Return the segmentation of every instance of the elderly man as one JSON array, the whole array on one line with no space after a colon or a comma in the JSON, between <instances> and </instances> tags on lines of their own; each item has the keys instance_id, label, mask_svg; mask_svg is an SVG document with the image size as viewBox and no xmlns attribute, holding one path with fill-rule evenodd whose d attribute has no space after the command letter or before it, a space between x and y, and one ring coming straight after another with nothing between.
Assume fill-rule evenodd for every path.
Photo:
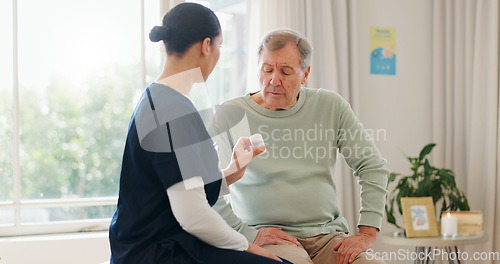
<instances>
[{"instance_id":1,"label":"elderly man","mask_svg":"<svg viewBox=\"0 0 500 264\"><path fill-rule=\"evenodd\" d=\"M230 129L245 123L251 134L261 133L268 150L249 165L243 178L231 186L230 205L223 198L218 201L215 208L231 226L246 236L248 240L269 249L278 255L295 263L314 263L318 264L335 263L384 263L373 259L366 251L373 246L382 222L385 201L388 170L376 147L354 114L348 103L336 93L327 90L300 88L305 84L309 74L312 51L311 45L297 33L289 30L278 30L269 33L263 40L259 49L259 68L260 91L226 102L216 116L210 131L215 135L227 134L226 139L216 138L217 146L230 150L243 129ZM348 165L353 169L361 188L361 207L357 235L347 236L348 230L346 221L341 212L333 176L337 153L343 154ZM222 163L229 159L220 153Z\"/></svg>"}]
</instances>

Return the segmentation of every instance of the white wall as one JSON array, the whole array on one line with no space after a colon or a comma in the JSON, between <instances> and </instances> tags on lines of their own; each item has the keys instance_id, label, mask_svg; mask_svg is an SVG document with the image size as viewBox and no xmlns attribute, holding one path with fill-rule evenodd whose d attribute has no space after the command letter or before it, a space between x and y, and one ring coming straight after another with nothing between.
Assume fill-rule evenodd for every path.
<instances>
[{"instance_id":1,"label":"white wall","mask_svg":"<svg viewBox=\"0 0 500 264\"><path fill-rule=\"evenodd\" d=\"M65 263L80 264L99 264L109 260L110 256L110 252L108 238L108 232L92 232L86 233L54 235L32 236L4 238L0 238L0 264L21 264L42 263L61 264Z\"/></svg>"},{"instance_id":2,"label":"white wall","mask_svg":"<svg viewBox=\"0 0 500 264\"><path fill-rule=\"evenodd\" d=\"M417 156L422 147L431 141L432 124L431 115L431 100L432 30L432 0L353 0L354 16L357 22L356 29L353 33L357 39L357 62L358 89L357 104L353 106L360 120L366 127L375 131L382 129L386 131L387 138L379 137L376 143L382 154L388 161L389 168L394 172L409 173L409 163L403 154ZM371 26L396 28L396 75L370 75L370 31ZM382 251L396 251L400 248L384 245L380 241L375 245L375 250ZM383 232L390 232L396 230L384 220Z\"/></svg>"},{"instance_id":3,"label":"white wall","mask_svg":"<svg viewBox=\"0 0 500 264\"><path fill-rule=\"evenodd\" d=\"M377 145L388 160L391 170L401 172L408 170L409 164L402 154L402 150L409 155L416 156L425 144L430 143L432 130L431 109L431 63L432 33L431 29L432 15L432 7L431 0L359 0L356 10L357 15L358 59L357 77L359 75L358 99L355 108L360 119L368 129L385 129L387 133L387 139L378 141ZM396 48L397 62L396 75L370 75L370 69L369 30L370 26L389 27L396 28Z\"/></svg>"}]
</instances>

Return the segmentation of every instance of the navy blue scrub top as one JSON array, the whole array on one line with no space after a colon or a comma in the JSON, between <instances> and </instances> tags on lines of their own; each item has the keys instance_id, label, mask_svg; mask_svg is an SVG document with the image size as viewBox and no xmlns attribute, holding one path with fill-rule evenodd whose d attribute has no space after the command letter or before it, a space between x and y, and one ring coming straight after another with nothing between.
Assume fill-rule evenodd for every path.
<instances>
[{"instance_id":1,"label":"navy blue scrub top","mask_svg":"<svg viewBox=\"0 0 500 264\"><path fill-rule=\"evenodd\" d=\"M154 82L145 91L136 107L129 126L122 163L118 204L117 209L112 219L109 231L111 250L111 263L158 263L169 259L186 257L197 262L202 261L206 244L183 230L173 215L166 191L169 187L189 177L200 176L204 179L207 199L211 206L218 200L221 184L221 174L218 168L217 154L201 118L193 104L186 97L169 87ZM184 148L183 159L189 156L189 163L194 164L193 168L181 169L178 160ZM146 128L145 122L149 124L155 119L156 126Z\"/></svg>"}]
</instances>

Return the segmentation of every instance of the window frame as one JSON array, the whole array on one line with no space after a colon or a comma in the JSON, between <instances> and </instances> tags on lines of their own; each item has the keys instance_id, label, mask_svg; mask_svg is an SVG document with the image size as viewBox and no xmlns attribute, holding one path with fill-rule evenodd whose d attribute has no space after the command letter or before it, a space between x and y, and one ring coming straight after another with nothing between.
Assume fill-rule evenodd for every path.
<instances>
[{"instance_id":1,"label":"window frame","mask_svg":"<svg viewBox=\"0 0 500 264\"><path fill-rule=\"evenodd\" d=\"M19 44L18 35L19 30L18 25L18 0L12 0L12 73L12 87L13 101L12 105L13 109L12 122L13 129L12 134L13 146L12 153L13 193L13 197L12 201L0 202L0 209L14 210L14 221L12 224L0 225L0 237L5 237L27 235L34 235L60 233L85 232L92 231L103 231L108 230L112 215L108 218L59 221L55 221L35 223L21 223L21 210L28 208L54 208L116 205L119 196L67 199L21 200L21 193L20 138L20 133L19 68L19 59L18 48ZM140 82L143 88L146 86L146 74L145 15L145 0L139 0L140 6L140 57ZM158 10L160 10L160 1L167 1L165 0L158 0Z\"/></svg>"},{"instance_id":2,"label":"window frame","mask_svg":"<svg viewBox=\"0 0 500 264\"><path fill-rule=\"evenodd\" d=\"M14 225L8 225L0 227L0 237L7 236L31 235L57 233L85 232L92 231L103 231L108 229L111 218L97 219L72 220L66 221L57 221L38 223L31 223L21 224L20 213L21 209L32 208L56 208L69 207L90 206L117 205L117 197L97 197L95 198L67 199L57 199L37 200L21 201L17 204L14 202L0 203L0 209L10 209L14 208L15 212Z\"/></svg>"}]
</instances>

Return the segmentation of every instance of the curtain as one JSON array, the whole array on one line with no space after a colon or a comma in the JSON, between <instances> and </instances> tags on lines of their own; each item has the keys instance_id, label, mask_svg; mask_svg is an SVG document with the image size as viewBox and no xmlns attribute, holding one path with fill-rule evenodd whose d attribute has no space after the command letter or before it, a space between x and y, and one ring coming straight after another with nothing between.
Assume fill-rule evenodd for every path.
<instances>
[{"instance_id":1,"label":"curtain","mask_svg":"<svg viewBox=\"0 0 500 264\"><path fill-rule=\"evenodd\" d=\"M356 106L354 101L355 90L351 82L355 84L355 78L350 75L350 69L355 66L349 63L349 57L353 55L350 48L349 29L349 5L352 1L346 0L252 0L248 3L249 50L247 92L259 91L258 75L257 48L264 35L270 31L280 28L287 28L297 31L309 41L313 47L313 52L310 75L306 87L315 88L322 88L337 92L350 102L356 112ZM343 215L348 221L351 232L355 230L359 216L360 198L359 187L352 175L352 170L346 166L344 160L339 156L335 173L335 181Z\"/></svg>"},{"instance_id":2,"label":"curtain","mask_svg":"<svg viewBox=\"0 0 500 264\"><path fill-rule=\"evenodd\" d=\"M497 251L500 247L500 230L498 226L500 219L500 175L498 163L500 159L499 84L499 33L499 4L497 0L435 0L433 8L433 96L432 101L433 125L432 129L434 142L439 143L433 157L437 164L455 171L458 186L465 191L472 210L482 210L484 218L484 227L489 237L487 244L476 247L474 251Z\"/></svg>"}]
</instances>

